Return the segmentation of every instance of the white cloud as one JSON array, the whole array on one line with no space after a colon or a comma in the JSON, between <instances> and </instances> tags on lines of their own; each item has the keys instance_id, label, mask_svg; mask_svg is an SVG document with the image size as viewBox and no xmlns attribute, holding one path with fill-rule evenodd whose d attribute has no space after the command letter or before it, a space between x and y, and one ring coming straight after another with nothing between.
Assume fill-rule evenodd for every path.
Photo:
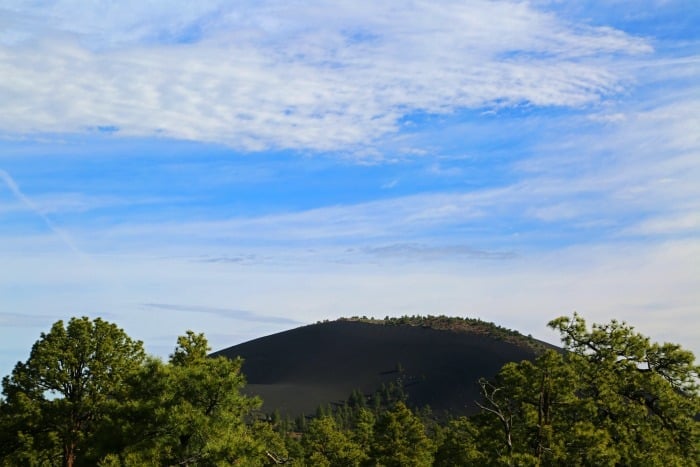
<instances>
[{"instance_id":1,"label":"white cloud","mask_svg":"<svg viewBox=\"0 0 700 467\"><path fill-rule=\"evenodd\" d=\"M33 293L14 295L12 314L30 316L64 317L87 314L106 314L133 335L151 345L156 336L171 335L170 343L187 328L220 335L233 327L223 309L252 310L251 327L259 316L278 316L302 322L351 315L447 314L479 317L556 342L556 336L546 334L545 323L556 316L579 310L589 321L606 322L612 317L626 320L655 339L678 342L699 353L697 331L693 326L679 326L678 322L692 322L700 294L697 271L700 243L692 239L652 245L590 245L561 249L537 256L521 255L505 261L465 261L461 256L446 264L374 262L342 264L309 259L284 268L279 265L193 262L186 258L162 258L130 255L97 257L90 263L76 264L76 258L48 254L40 259L23 256L5 257L0 274L0 287L10 288L19 283ZM249 327L245 318L235 324L235 332L254 338L272 332L272 328ZM52 323L41 323L28 319L22 333L31 331L34 339ZM183 305L144 309L142 303L169 304L196 304L189 313ZM222 340L212 343L216 349L236 343ZM6 346L20 337L12 335ZM209 313L205 320L200 311Z\"/></svg>"},{"instance_id":2,"label":"white cloud","mask_svg":"<svg viewBox=\"0 0 700 467\"><path fill-rule=\"evenodd\" d=\"M676 233L700 235L695 219L700 209L700 133L695 130L700 124L697 80L687 80L688 69L700 71L694 61L675 64L677 74L684 78L679 82L657 88L658 72L666 77L667 70L647 70L645 86L651 84L652 89L641 92L630 102L609 103L601 114L596 110L590 115L558 119L540 134L531 157L518 160L515 166L536 201L526 212L534 218L548 222L565 222L573 224L588 221L607 221L614 226L620 237L653 236L658 239Z\"/></svg>"},{"instance_id":3,"label":"white cloud","mask_svg":"<svg viewBox=\"0 0 700 467\"><path fill-rule=\"evenodd\" d=\"M700 207L695 205L695 211L691 212L682 212L681 214L661 215L631 226L626 229L626 233L637 235L662 235L685 234L700 234L700 212L697 211Z\"/></svg>"},{"instance_id":4,"label":"white cloud","mask_svg":"<svg viewBox=\"0 0 700 467\"><path fill-rule=\"evenodd\" d=\"M322 207L294 212L204 221L178 221L158 223L129 223L121 225L110 225L103 228L74 228L73 233L99 251L106 249L139 248L148 245L160 251L159 245L166 248L183 246L228 245L253 246L262 244L272 248L313 243L340 245L346 244L355 245L359 242L386 239L422 237L431 229L446 227L477 221L486 215L486 209L507 198L520 196L515 190L487 190L483 192L451 194L420 194L354 204Z\"/></svg>"},{"instance_id":5,"label":"white cloud","mask_svg":"<svg viewBox=\"0 0 700 467\"><path fill-rule=\"evenodd\" d=\"M365 248L361 251L371 256L375 256L382 259L397 260L404 262L423 262L423 263L442 260L452 262L467 261L476 259L481 260L505 260L515 258L514 252L505 251L497 251L481 250L470 247L466 245L449 245L433 246L417 243L397 243L393 244Z\"/></svg>"},{"instance_id":6,"label":"white cloud","mask_svg":"<svg viewBox=\"0 0 700 467\"><path fill-rule=\"evenodd\" d=\"M646 42L611 29L574 26L519 2L442 2L439 6L421 2L395 4L318 2L299 6L277 1L233 8L217 4L178 8L111 4L77 5L69 1L52 3L33 10L8 9L7 29L12 32L0 47L0 98L3 102L0 129L6 133L44 133L83 132L100 127L114 129L121 135L156 135L220 143L251 150L273 147L327 149L359 148L396 129L398 119L416 110L441 113L461 108L527 103L548 106L580 106L619 89L629 76L619 73L605 55L633 54L651 51ZM193 43L176 42L189 34L197 37Z\"/></svg>"},{"instance_id":7,"label":"white cloud","mask_svg":"<svg viewBox=\"0 0 700 467\"><path fill-rule=\"evenodd\" d=\"M401 158L372 143L398 129L402 118L416 111L447 113L464 108L495 110L514 104L578 107L579 112L528 123L499 119L487 138L497 139L500 132L536 133L516 146L518 163L485 172L508 172L507 179L470 192L457 180L471 175L471 158L491 155L465 141L465 160L440 154L435 131L426 130L427 144L414 145L409 134L393 138L401 153L435 157L425 164L435 175L450 175L451 192L415 193L381 200L255 215L193 219L178 208L147 224L116 209L97 219L81 214L141 202L134 199L51 192L25 196L7 173L0 175L16 202L0 206L3 215L20 208L48 225L44 236L4 230L1 240L0 294L13 298L0 319L33 332L30 338L12 335L10 345L28 349L48 318L97 313L110 315L132 335L151 343L198 325L209 335L222 336L215 349L236 343L223 340L232 323L221 310L246 310L247 316L279 316L306 322L343 315L440 313L476 316L543 337L544 323L556 315L579 311L591 321L624 318L652 337L698 346L697 330L677 323L693 321L698 301L700 148L697 56L668 59L651 54L648 42L611 29L574 25L523 2L392 2L237 3L235 9L222 2L94 2L57 1L28 10L4 5L0 11L0 132L11 138L47 133L114 131L119 135L150 135L220 142L246 150L275 147L343 150L355 156ZM242 319L236 326L237 339L258 337L274 330ZM69 239L91 256L75 255L56 233L71 231ZM404 175L386 177L386 188L411 185ZM578 232L566 247L559 228ZM57 230L53 218L67 222Z\"/></svg>"},{"instance_id":8,"label":"white cloud","mask_svg":"<svg viewBox=\"0 0 700 467\"><path fill-rule=\"evenodd\" d=\"M245 310L197 305L189 305L162 303L146 303L141 306L146 309L156 309L182 313L201 313L218 315L228 319L238 320L262 323L270 323L284 325L298 325L302 323L292 319L276 316L269 316L261 315Z\"/></svg>"},{"instance_id":9,"label":"white cloud","mask_svg":"<svg viewBox=\"0 0 700 467\"><path fill-rule=\"evenodd\" d=\"M60 192L56 193L44 193L31 197L31 202L34 209L33 212L43 215L74 213L85 213L102 209L109 209L119 207L154 205L166 202L175 202L183 198L173 196L169 198L159 197L142 197L92 196L77 192ZM21 202L0 203L0 214L15 213L28 210L27 204ZM0 179L4 178L0 174Z\"/></svg>"}]
</instances>

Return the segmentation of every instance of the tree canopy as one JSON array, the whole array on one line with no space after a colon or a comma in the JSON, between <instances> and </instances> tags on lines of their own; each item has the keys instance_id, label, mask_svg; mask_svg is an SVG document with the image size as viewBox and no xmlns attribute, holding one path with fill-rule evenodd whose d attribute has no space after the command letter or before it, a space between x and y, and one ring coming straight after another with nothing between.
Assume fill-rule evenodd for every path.
<instances>
[{"instance_id":1,"label":"tree canopy","mask_svg":"<svg viewBox=\"0 0 700 467\"><path fill-rule=\"evenodd\" d=\"M3 379L0 403L0 466L118 466L169 465L204 466L289 464L294 465L386 466L523 465L611 466L624 465L698 465L700 453L698 371L693 354L675 344L656 344L627 324L615 321L590 327L576 314L551 321L548 325L561 334L563 349L542 351L537 359L507 363L494 378L481 380L480 414L470 417L438 419L429 410L412 407L400 387L367 395L355 390L344 404L319 407L316 417L303 417L295 424L278 413L269 416L260 411L261 400L242 394L245 383L241 358L211 357L205 335L187 331L178 341L168 361L146 356L141 342L132 340L117 326L99 319L73 318L66 324L59 320L34 345L26 362L18 362L12 373Z\"/></svg>"},{"instance_id":2,"label":"tree canopy","mask_svg":"<svg viewBox=\"0 0 700 467\"><path fill-rule=\"evenodd\" d=\"M81 451L85 451L103 415L110 411L110 406L128 390L126 382L144 361L145 355L141 342L132 340L118 327L99 318L92 320L84 317L71 319L66 326L62 321L56 322L48 333L42 333L40 338L34 345L27 361L18 363L11 375L3 378L3 393L5 397L5 419L11 429L5 431L4 450L11 451L26 462L53 462L53 458L60 458L64 466L74 466Z\"/></svg>"},{"instance_id":3,"label":"tree canopy","mask_svg":"<svg viewBox=\"0 0 700 467\"><path fill-rule=\"evenodd\" d=\"M484 411L480 417L482 444L492 455L505 460L548 465L694 465L699 460L697 415L700 411L698 395L698 368L691 353L673 344L655 344L628 325L615 321L588 329L583 318L575 314L571 317L561 317L550 322L549 326L560 332L565 352L547 351L534 361L513 362L505 365L494 381L481 381L484 399L480 404Z\"/></svg>"}]
</instances>

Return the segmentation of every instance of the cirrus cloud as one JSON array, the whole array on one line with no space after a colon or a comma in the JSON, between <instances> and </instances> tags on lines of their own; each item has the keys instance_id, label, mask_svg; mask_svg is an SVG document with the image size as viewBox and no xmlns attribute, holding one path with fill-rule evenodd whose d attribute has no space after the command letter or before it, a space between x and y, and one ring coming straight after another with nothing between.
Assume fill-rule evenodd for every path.
<instances>
[{"instance_id":1,"label":"cirrus cloud","mask_svg":"<svg viewBox=\"0 0 700 467\"><path fill-rule=\"evenodd\" d=\"M254 3L233 8L217 3L189 7L95 4L78 8L72 1L59 1L21 12L5 7L7 29L0 44L0 98L3 102L0 130L7 134L104 131L129 136L156 136L222 143L241 149L289 148L319 150L359 150L382 136L400 130L401 119L415 112L449 113L462 108L494 108L523 104L542 106L582 106L619 90L630 77L611 60L651 51L649 43L611 28L574 25L523 3L504 2L446 3L368 4L316 2L292 6L285 2Z\"/></svg>"}]
</instances>

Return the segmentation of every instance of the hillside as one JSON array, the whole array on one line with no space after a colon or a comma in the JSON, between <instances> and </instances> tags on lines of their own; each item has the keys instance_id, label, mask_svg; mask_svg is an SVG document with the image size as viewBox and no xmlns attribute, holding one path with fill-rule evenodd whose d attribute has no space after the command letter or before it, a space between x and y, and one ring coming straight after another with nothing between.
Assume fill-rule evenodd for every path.
<instances>
[{"instance_id":1,"label":"hillside","mask_svg":"<svg viewBox=\"0 0 700 467\"><path fill-rule=\"evenodd\" d=\"M313 413L320 404L342 403L355 389L369 395L381 387L400 379L411 405L418 406L429 405L437 415L449 411L455 414L468 414L476 412L474 401L479 398L478 378L493 376L506 362L530 359L548 345L497 326L477 320L440 317L410 318L381 319L355 318L314 324L264 337L221 350L213 355L240 356L244 358L243 371L249 381L245 392L261 396L264 401L263 411L271 412L275 410L294 416Z\"/></svg>"}]
</instances>

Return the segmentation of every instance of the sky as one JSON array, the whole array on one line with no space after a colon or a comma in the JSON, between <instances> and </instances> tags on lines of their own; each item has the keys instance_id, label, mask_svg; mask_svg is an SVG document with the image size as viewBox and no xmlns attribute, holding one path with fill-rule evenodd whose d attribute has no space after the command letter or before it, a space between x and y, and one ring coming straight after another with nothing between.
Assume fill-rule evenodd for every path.
<instances>
[{"instance_id":1,"label":"sky","mask_svg":"<svg viewBox=\"0 0 700 467\"><path fill-rule=\"evenodd\" d=\"M696 0L584 1L251 1L6 1L0 5L0 374L8 374L16 362L27 360L32 344L58 320L78 316L101 317L120 326L152 354L166 358L186 329L205 333L214 350L317 321L347 316L447 315L480 318L557 344L559 337L545 326L553 318L578 312L591 324L623 319L656 342L676 342L700 355L700 12Z\"/></svg>"}]
</instances>

